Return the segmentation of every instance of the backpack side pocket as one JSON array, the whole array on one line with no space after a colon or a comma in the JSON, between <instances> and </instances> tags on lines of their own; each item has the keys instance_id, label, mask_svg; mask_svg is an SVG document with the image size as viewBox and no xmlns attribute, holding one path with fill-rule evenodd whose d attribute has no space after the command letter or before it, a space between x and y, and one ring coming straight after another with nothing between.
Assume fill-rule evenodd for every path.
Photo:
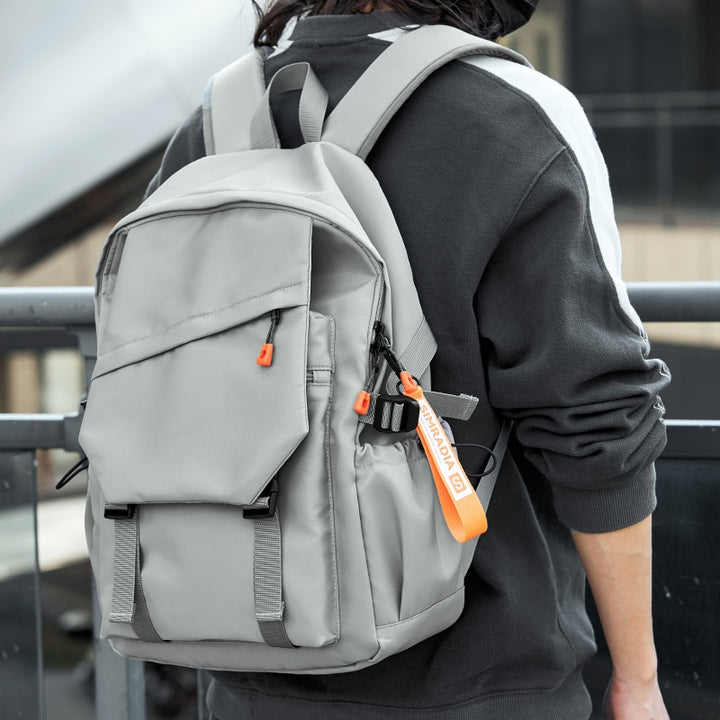
<instances>
[{"instance_id":1,"label":"backpack side pocket","mask_svg":"<svg viewBox=\"0 0 720 720\"><path fill-rule=\"evenodd\" d=\"M463 588L465 575L472 558L476 542L461 544L454 540L448 529L439 504L430 468L417 436L414 435L388 445L365 443L359 447L356 461L358 494L377 626L388 626L411 619L447 599Z\"/></svg>"}]
</instances>

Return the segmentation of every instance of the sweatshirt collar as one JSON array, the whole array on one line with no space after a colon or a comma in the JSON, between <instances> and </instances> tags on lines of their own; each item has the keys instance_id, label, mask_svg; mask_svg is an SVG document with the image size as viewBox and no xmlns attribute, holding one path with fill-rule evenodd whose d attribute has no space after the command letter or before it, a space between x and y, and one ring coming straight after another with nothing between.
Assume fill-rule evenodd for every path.
<instances>
[{"instance_id":1,"label":"sweatshirt collar","mask_svg":"<svg viewBox=\"0 0 720 720\"><path fill-rule=\"evenodd\" d=\"M337 41L343 39L365 36L413 24L408 18L398 13L390 11L375 11L368 13L349 14L339 15L322 15L306 16L298 21L290 38L293 41L315 40L313 41L332 40Z\"/></svg>"}]
</instances>

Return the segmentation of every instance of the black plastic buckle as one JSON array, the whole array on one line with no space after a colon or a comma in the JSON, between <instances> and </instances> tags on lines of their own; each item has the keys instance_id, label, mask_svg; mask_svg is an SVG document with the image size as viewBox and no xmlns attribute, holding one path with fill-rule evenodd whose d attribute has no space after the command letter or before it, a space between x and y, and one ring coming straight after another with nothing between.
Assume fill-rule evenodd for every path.
<instances>
[{"instance_id":1,"label":"black plastic buckle","mask_svg":"<svg viewBox=\"0 0 720 720\"><path fill-rule=\"evenodd\" d=\"M256 502L252 504L242 505L243 518L250 519L256 519L269 518L274 516L276 511L279 485L277 480L274 477L258 498Z\"/></svg>"},{"instance_id":2,"label":"black plastic buckle","mask_svg":"<svg viewBox=\"0 0 720 720\"><path fill-rule=\"evenodd\" d=\"M419 404L415 399L404 395L378 395L375 404L373 426L376 431L387 433L405 433L416 429L419 419ZM395 410L401 406L401 411L399 416Z\"/></svg>"},{"instance_id":3,"label":"black plastic buckle","mask_svg":"<svg viewBox=\"0 0 720 720\"><path fill-rule=\"evenodd\" d=\"M117 520L126 519L130 519L134 517L136 509L136 504L107 504L104 509L104 517L107 519Z\"/></svg>"}]
</instances>

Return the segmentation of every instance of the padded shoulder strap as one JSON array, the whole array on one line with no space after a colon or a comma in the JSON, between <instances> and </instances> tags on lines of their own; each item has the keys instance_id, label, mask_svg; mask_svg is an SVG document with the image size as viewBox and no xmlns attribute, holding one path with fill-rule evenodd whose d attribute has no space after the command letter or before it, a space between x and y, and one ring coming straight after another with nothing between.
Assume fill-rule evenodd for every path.
<instances>
[{"instance_id":1,"label":"padded shoulder strap","mask_svg":"<svg viewBox=\"0 0 720 720\"><path fill-rule=\"evenodd\" d=\"M395 113L418 86L433 72L454 59L475 54L499 57L522 64L530 65L521 55L495 43L481 39L450 26L432 25L405 32L394 42L369 66L327 119L322 139L338 145L365 159L382 131ZM254 114L266 91L263 70L264 52L254 49L213 76L207 88L204 103L204 137L207 154L216 154L243 150L251 147L251 125Z\"/></svg>"},{"instance_id":2,"label":"padded shoulder strap","mask_svg":"<svg viewBox=\"0 0 720 720\"><path fill-rule=\"evenodd\" d=\"M232 152L247 149L251 146L251 126L254 114L266 91L263 69L264 54L258 50L253 50L215 74L206 89L203 107L203 128L206 151L208 155Z\"/></svg>"},{"instance_id":3,"label":"padded shoulder strap","mask_svg":"<svg viewBox=\"0 0 720 720\"><path fill-rule=\"evenodd\" d=\"M419 85L433 72L452 60L469 55L484 55L502 58L529 66L527 60L518 53L492 42L478 38L453 27L441 25L427 25L406 32L389 46L364 72L327 119L322 139L338 145L365 159L382 131L395 113Z\"/></svg>"}]
</instances>

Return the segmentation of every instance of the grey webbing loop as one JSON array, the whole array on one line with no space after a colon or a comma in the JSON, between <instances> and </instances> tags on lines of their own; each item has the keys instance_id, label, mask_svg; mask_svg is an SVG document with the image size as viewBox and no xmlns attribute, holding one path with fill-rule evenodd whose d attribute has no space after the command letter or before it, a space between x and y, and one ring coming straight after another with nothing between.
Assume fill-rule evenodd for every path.
<instances>
[{"instance_id":1,"label":"grey webbing loop","mask_svg":"<svg viewBox=\"0 0 720 720\"><path fill-rule=\"evenodd\" d=\"M428 368L437 348L437 344L424 316L422 322L405 349L399 357L399 362L412 376L420 378ZM429 390L425 390L425 397L438 415L454 419L466 420L470 418L478 403L478 398L465 394L455 395ZM385 384L386 390L390 395L398 394L398 388L399 378L395 372L390 371ZM374 420L375 397L372 397L369 415L361 417L361 421L372 424Z\"/></svg>"},{"instance_id":2,"label":"grey webbing loop","mask_svg":"<svg viewBox=\"0 0 720 720\"><path fill-rule=\"evenodd\" d=\"M299 105L299 124L305 143L320 141L328 99L328 95L308 63L295 63L279 69L270 82L260 104L252 117L251 126L251 141L253 149L261 149L280 148L280 143L272 113L270 101L273 96L287 91L301 90Z\"/></svg>"},{"instance_id":3,"label":"grey webbing loop","mask_svg":"<svg viewBox=\"0 0 720 720\"><path fill-rule=\"evenodd\" d=\"M437 349L437 344L424 316L420 325L407 346L398 357L400 364L413 376L419 378L425 373ZM395 372L390 371L386 384L386 391L391 394L397 394L397 386L399 379Z\"/></svg>"},{"instance_id":4,"label":"grey webbing loop","mask_svg":"<svg viewBox=\"0 0 720 720\"><path fill-rule=\"evenodd\" d=\"M521 55L509 49L448 26L434 25L407 31L387 48L368 68L343 98L327 119L323 139L336 144L365 159L382 131L395 113L424 79L451 60L470 55L488 55L507 59L521 64L530 65Z\"/></svg>"},{"instance_id":5,"label":"grey webbing loop","mask_svg":"<svg viewBox=\"0 0 720 720\"><path fill-rule=\"evenodd\" d=\"M254 538L253 571L254 598L256 619L263 639L269 646L290 648L294 647L287 635L284 622L284 603L282 597L282 549L280 525L277 511L270 517L253 518Z\"/></svg>"},{"instance_id":6,"label":"grey webbing loop","mask_svg":"<svg viewBox=\"0 0 720 720\"><path fill-rule=\"evenodd\" d=\"M487 512L507 448L508 442L513 425L512 421L505 419L495 444L492 450L495 463L491 472L480 480L477 490L478 497L485 511Z\"/></svg>"},{"instance_id":7,"label":"grey webbing loop","mask_svg":"<svg viewBox=\"0 0 720 720\"><path fill-rule=\"evenodd\" d=\"M437 415L446 418L461 420L469 420L479 401L477 397L464 394L455 395L431 391L423 391L425 397ZM391 408L385 405L382 412L386 414L382 423L384 427L395 428L399 426L402 413L402 407ZM364 415L359 416L360 422L371 425L375 422L377 401L379 396L371 393L368 412ZM393 417L388 417L391 412Z\"/></svg>"},{"instance_id":8,"label":"grey webbing loop","mask_svg":"<svg viewBox=\"0 0 720 720\"><path fill-rule=\"evenodd\" d=\"M465 421L471 417L479 401L477 397L461 393L460 395L449 394L430 390L423 393L437 415L448 418L456 419Z\"/></svg>"},{"instance_id":9,"label":"grey webbing loop","mask_svg":"<svg viewBox=\"0 0 720 720\"><path fill-rule=\"evenodd\" d=\"M142 583L137 581L135 591L135 601L136 605L135 612L135 616L131 625L138 639L148 642L164 642L158 634L153 625L149 613L143 590ZM139 569L136 577L140 578Z\"/></svg>"},{"instance_id":10,"label":"grey webbing loop","mask_svg":"<svg viewBox=\"0 0 720 720\"><path fill-rule=\"evenodd\" d=\"M151 620L146 600L142 583L141 568L141 549L138 541L138 549L136 555L135 612L131 625L134 632L139 639L148 642L161 642L163 641L157 632Z\"/></svg>"},{"instance_id":11,"label":"grey webbing loop","mask_svg":"<svg viewBox=\"0 0 720 720\"><path fill-rule=\"evenodd\" d=\"M138 542L137 512L133 517L114 520L114 557L112 599L109 617L110 622L125 623L131 623L134 617L135 605L134 597L135 593L136 565L136 558Z\"/></svg>"},{"instance_id":12,"label":"grey webbing loop","mask_svg":"<svg viewBox=\"0 0 720 720\"><path fill-rule=\"evenodd\" d=\"M129 623L139 640L150 642L161 642L162 640L156 631L150 618L142 586L141 573L141 560L139 536L139 513L136 508L131 518L114 518L114 561L112 598L109 616L110 622Z\"/></svg>"}]
</instances>

